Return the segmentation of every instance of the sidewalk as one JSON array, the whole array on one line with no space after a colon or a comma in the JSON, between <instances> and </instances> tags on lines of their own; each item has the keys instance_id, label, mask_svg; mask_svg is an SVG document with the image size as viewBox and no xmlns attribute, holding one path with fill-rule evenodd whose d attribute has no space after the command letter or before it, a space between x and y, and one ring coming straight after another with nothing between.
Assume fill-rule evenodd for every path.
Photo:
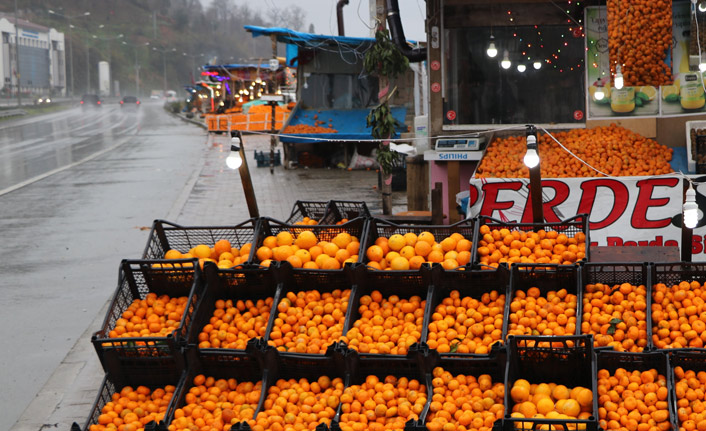
<instances>
[{"instance_id":1,"label":"sidewalk","mask_svg":"<svg viewBox=\"0 0 706 431\"><path fill-rule=\"evenodd\" d=\"M269 167L258 168L254 156L254 151L269 151L269 137L260 135L247 135L243 138L249 166L261 216L267 216L282 220L288 217L294 203L298 200L327 201L332 199L365 201L373 215L381 212L381 198L377 187L377 174L373 171L351 171L335 169L304 169L286 170L281 166L275 168L274 174L270 174ZM11 431L68 430L74 421L83 427L100 387L104 374L90 339L91 335L100 328L107 310L107 302L14 426ZM196 141L194 145L203 145L201 159L192 173L184 173L191 176L165 219L186 226L235 224L248 219L249 215L238 172L227 168L224 161L230 151L230 137L223 135L210 135L206 143ZM406 211L406 193L396 191L393 195L393 212ZM149 224L152 220L145 220L143 224Z\"/></svg>"}]
</instances>

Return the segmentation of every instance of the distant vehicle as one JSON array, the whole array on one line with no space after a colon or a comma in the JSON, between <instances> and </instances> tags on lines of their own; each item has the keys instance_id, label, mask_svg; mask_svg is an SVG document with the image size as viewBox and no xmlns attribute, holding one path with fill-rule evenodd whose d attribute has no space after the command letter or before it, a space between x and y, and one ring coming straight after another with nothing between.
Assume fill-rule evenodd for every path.
<instances>
[{"instance_id":1,"label":"distant vehicle","mask_svg":"<svg viewBox=\"0 0 706 431\"><path fill-rule=\"evenodd\" d=\"M46 105L51 103L52 101L50 97L48 96L42 96L36 99L35 98L34 104L37 105Z\"/></svg>"},{"instance_id":2,"label":"distant vehicle","mask_svg":"<svg viewBox=\"0 0 706 431\"><path fill-rule=\"evenodd\" d=\"M99 96L95 94L84 94L81 99L80 103L83 109L85 109L89 107L100 107L102 102Z\"/></svg>"},{"instance_id":3,"label":"distant vehicle","mask_svg":"<svg viewBox=\"0 0 706 431\"><path fill-rule=\"evenodd\" d=\"M122 108L131 108L135 109L139 107L140 103L140 102L137 97L133 96L125 96L120 102L121 109Z\"/></svg>"},{"instance_id":4,"label":"distant vehicle","mask_svg":"<svg viewBox=\"0 0 706 431\"><path fill-rule=\"evenodd\" d=\"M150 99L157 100L161 99L160 98L160 96L158 95L152 94L150 97Z\"/></svg>"}]
</instances>

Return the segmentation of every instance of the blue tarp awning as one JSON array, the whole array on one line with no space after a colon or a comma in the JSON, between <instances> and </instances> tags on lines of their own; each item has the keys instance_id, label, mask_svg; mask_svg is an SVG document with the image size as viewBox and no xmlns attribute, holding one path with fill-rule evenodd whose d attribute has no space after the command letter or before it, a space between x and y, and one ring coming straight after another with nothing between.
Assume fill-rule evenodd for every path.
<instances>
[{"instance_id":1,"label":"blue tarp awning","mask_svg":"<svg viewBox=\"0 0 706 431\"><path fill-rule=\"evenodd\" d=\"M269 63L263 63L259 64L234 64L212 65L203 65L204 70L208 70L231 69L257 69L257 68L269 70Z\"/></svg>"},{"instance_id":2,"label":"blue tarp awning","mask_svg":"<svg viewBox=\"0 0 706 431\"><path fill-rule=\"evenodd\" d=\"M292 44L305 47L316 47L325 44L346 44L354 46L375 42L375 38L366 38L341 36L323 35L308 33L304 33L285 28L273 27L269 28L265 27L247 25L243 27L248 31L252 33L254 37L263 36L276 35L278 41L283 43Z\"/></svg>"}]
</instances>

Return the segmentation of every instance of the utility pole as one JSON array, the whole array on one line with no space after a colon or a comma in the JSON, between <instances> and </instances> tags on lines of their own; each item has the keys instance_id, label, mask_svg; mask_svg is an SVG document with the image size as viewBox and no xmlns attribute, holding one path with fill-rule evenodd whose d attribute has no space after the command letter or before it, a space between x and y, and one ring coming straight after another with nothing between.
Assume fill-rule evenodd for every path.
<instances>
[{"instance_id":1,"label":"utility pole","mask_svg":"<svg viewBox=\"0 0 706 431\"><path fill-rule=\"evenodd\" d=\"M17 0L15 0L14 3L15 27L15 49L16 69L15 69L17 80L17 96L18 106L22 106L21 99L21 83L19 49L19 40L18 31L19 25L17 13L18 8L17 4Z\"/></svg>"}]
</instances>

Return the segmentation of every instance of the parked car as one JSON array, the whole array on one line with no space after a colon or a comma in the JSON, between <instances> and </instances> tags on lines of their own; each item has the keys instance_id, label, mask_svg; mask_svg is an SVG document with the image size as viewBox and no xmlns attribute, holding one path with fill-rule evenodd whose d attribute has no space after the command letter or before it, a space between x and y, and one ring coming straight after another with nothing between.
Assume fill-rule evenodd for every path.
<instances>
[{"instance_id":1,"label":"parked car","mask_svg":"<svg viewBox=\"0 0 706 431\"><path fill-rule=\"evenodd\" d=\"M137 108L140 106L140 102L138 98L134 96L124 96L120 103L121 108Z\"/></svg>"},{"instance_id":2,"label":"parked car","mask_svg":"<svg viewBox=\"0 0 706 431\"><path fill-rule=\"evenodd\" d=\"M102 103L102 102L99 96L94 94L84 94L81 99L80 103L83 109L85 109L89 107L100 107Z\"/></svg>"}]
</instances>

